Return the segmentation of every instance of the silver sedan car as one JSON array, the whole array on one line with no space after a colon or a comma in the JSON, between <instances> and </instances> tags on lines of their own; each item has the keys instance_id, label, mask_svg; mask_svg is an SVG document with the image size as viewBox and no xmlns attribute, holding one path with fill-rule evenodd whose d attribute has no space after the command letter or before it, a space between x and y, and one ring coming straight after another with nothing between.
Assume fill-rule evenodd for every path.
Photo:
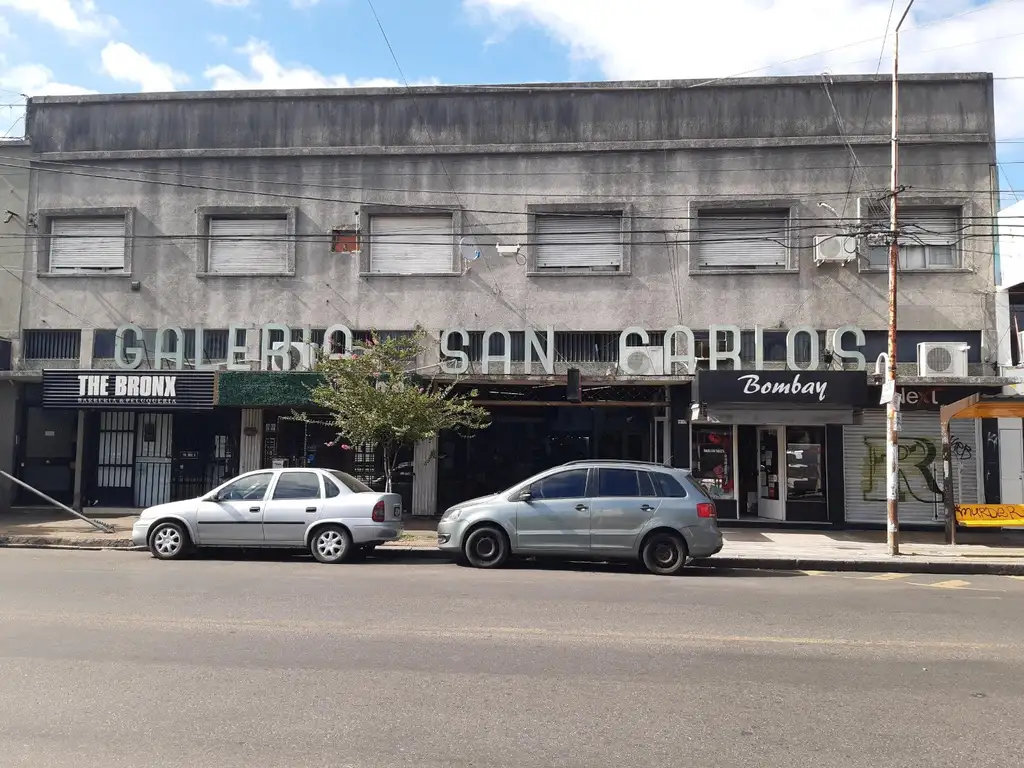
<instances>
[{"instance_id":1,"label":"silver sedan car","mask_svg":"<svg viewBox=\"0 0 1024 768\"><path fill-rule=\"evenodd\" d=\"M477 568L499 568L511 555L552 556L569 559L640 560L650 572L661 575L679 574L689 558L704 558L720 552L724 542L717 524L715 506L687 471L643 462L589 460L571 462L540 473L500 493L455 505L445 512L437 528L438 548Z\"/></svg>"},{"instance_id":2,"label":"silver sedan car","mask_svg":"<svg viewBox=\"0 0 1024 768\"><path fill-rule=\"evenodd\" d=\"M132 540L138 546L147 546L154 557L165 560L181 557L194 547L307 548L317 560L324 563L340 563L358 553L364 553L381 543L399 538L403 532L402 501L398 494L376 492L354 477L340 471L317 469L275 469L246 473L197 498L154 506L144 510L133 527Z\"/></svg>"}]
</instances>

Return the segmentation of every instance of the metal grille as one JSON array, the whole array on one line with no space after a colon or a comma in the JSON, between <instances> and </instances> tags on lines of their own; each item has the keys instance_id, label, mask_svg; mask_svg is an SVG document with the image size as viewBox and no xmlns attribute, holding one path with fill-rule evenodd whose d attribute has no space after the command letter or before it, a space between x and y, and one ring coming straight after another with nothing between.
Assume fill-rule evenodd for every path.
<instances>
[{"instance_id":1,"label":"metal grille","mask_svg":"<svg viewBox=\"0 0 1024 768\"><path fill-rule=\"evenodd\" d=\"M81 330L25 330L22 335L24 354L24 358L28 360L76 360L80 358L81 340Z\"/></svg>"},{"instance_id":2,"label":"metal grille","mask_svg":"<svg viewBox=\"0 0 1024 768\"><path fill-rule=\"evenodd\" d=\"M135 424L136 414L131 412L101 412L99 416L99 437L97 475L96 485L101 492L105 489L129 489L133 486L135 457ZM103 498L110 498L106 493Z\"/></svg>"}]
</instances>

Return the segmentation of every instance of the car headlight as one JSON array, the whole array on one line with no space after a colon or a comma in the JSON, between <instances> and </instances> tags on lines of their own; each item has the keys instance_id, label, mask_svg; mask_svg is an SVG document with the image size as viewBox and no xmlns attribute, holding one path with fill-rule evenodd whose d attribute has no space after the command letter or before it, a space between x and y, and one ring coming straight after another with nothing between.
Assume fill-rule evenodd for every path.
<instances>
[{"instance_id":1,"label":"car headlight","mask_svg":"<svg viewBox=\"0 0 1024 768\"><path fill-rule=\"evenodd\" d=\"M464 510L460 508L451 508L445 512L441 520L443 522L450 522L458 520L463 515Z\"/></svg>"}]
</instances>

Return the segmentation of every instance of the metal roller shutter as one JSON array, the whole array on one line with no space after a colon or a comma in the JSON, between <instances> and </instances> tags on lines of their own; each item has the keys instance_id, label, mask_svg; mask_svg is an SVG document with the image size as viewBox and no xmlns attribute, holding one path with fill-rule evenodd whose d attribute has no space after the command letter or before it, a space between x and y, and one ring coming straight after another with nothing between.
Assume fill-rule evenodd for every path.
<instances>
[{"instance_id":1,"label":"metal roller shutter","mask_svg":"<svg viewBox=\"0 0 1024 768\"><path fill-rule=\"evenodd\" d=\"M109 218L80 218L56 219L52 220L49 260L50 272L77 271L102 271L123 270L125 266L126 241L125 234L125 219L118 217Z\"/></svg>"},{"instance_id":2,"label":"metal roller shutter","mask_svg":"<svg viewBox=\"0 0 1024 768\"><path fill-rule=\"evenodd\" d=\"M901 523L930 524L942 525L943 520L941 432L937 412L903 412L903 426L900 435L900 489L899 518ZM864 411L862 424L844 426L844 476L846 521L852 523L886 524L886 423L884 410ZM954 443L958 448L953 457L954 499L971 503L978 501L979 487L978 468L979 450L977 444L975 423L969 420L953 421L951 432Z\"/></svg>"},{"instance_id":3,"label":"metal roller shutter","mask_svg":"<svg viewBox=\"0 0 1024 768\"><path fill-rule=\"evenodd\" d=\"M725 268L787 267L788 263L787 239L789 215L787 211L757 212L746 212L731 214L700 215L698 222L698 267L711 269Z\"/></svg>"},{"instance_id":4,"label":"metal roller shutter","mask_svg":"<svg viewBox=\"0 0 1024 768\"><path fill-rule=\"evenodd\" d=\"M209 261L208 272L216 274L232 274L239 275L254 274L283 273L288 271L287 222L286 218L262 219L222 219L214 218L209 221Z\"/></svg>"},{"instance_id":5,"label":"metal roller shutter","mask_svg":"<svg viewBox=\"0 0 1024 768\"><path fill-rule=\"evenodd\" d=\"M453 232L453 220L451 215L434 215L430 216L372 216L370 222L370 270L375 273L392 274L443 274L452 272L454 247Z\"/></svg>"},{"instance_id":6,"label":"metal roller shutter","mask_svg":"<svg viewBox=\"0 0 1024 768\"><path fill-rule=\"evenodd\" d=\"M536 267L540 269L561 268L582 268L605 267L621 268L623 256L622 237L622 214L611 215L588 215L580 216L538 215L536 219Z\"/></svg>"}]
</instances>

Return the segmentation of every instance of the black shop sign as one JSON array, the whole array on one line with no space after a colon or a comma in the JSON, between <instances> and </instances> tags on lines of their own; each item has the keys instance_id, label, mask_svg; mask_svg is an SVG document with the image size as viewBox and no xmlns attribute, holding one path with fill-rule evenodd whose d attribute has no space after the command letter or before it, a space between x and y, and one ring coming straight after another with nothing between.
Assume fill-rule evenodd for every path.
<instances>
[{"instance_id":1,"label":"black shop sign","mask_svg":"<svg viewBox=\"0 0 1024 768\"><path fill-rule=\"evenodd\" d=\"M211 371L136 372L103 370L43 370L43 406L49 408L96 409L126 409L139 410L162 409L197 410L214 408L215 373Z\"/></svg>"},{"instance_id":2,"label":"black shop sign","mask_svg":"<svg viewBox=\"0 0 1024 768\"><path fill-rule=\"evenodd\" d=\"M867 403L867 379L864 371L720 370L700 370L697 377L697 388L699 400L704 403L751 403L862 406Z\"/></svg>"}]
</instances>

